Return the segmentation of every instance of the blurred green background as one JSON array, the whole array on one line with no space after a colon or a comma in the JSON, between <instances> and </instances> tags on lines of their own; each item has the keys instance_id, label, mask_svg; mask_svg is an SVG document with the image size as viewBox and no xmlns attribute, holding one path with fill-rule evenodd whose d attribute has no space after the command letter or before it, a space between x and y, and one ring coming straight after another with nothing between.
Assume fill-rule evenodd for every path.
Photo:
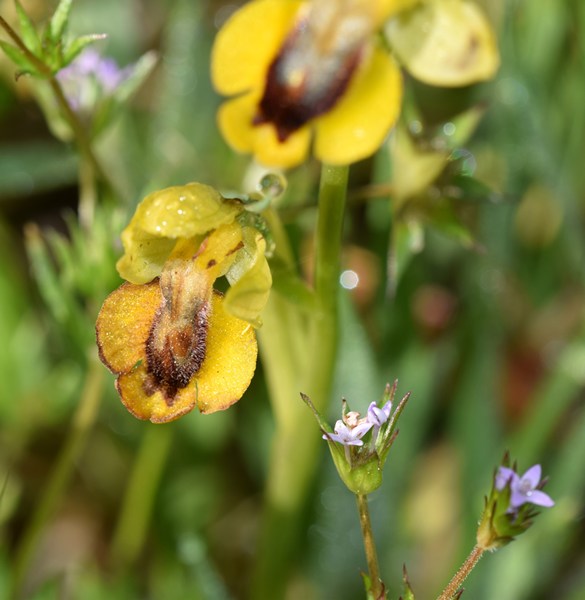
<instances>
[{"instance_id":1,"label":"blurred green background","mask_svg":"<svg viewBox=\"0 0 585 600\"><path fill-rule=\"evenodd\" d=\"M335 394L361 409L380 396L385 382L399 378L399 393L413 392L385 473L385 484L370 499L383 576L396 599L405 562L418 599L435 597L473 545L475 528L493 472L506 448L519 460L521 472L538 461L551 479L546 491L557 501L519 541L482 561L467 583L464 597L476 600L585 600L585 396L584 241L585 195L585 4L580 0L484 0L497 33L503 64L494 82L458 90L432 88L409 80L403 124L413 132L423 131L446 148L457 147L457 172L448 170L410 199L400 215L386 198L365 193L372 178L381 184L388 153L352 167L344 268L359 275L358 287L342 295L342 336ZM64 498L59 498L31 558L26 597L38 599L67 598L244 598L253 559L273 423L260 364L248 394L230 411L203 417L193 413L170 425L155 426L134 420L121 406L106 368L91 371L95 316L105 295L121 283L113 266L121 251L118 237L138 201L152 189L197 180L228 190L241 190L249 159L234 155L220 138L213 119L219 100L211 89L208 64L212 37L236 5L208 0L137 0L130 2L77 0L70 27L74 33L107 32L99 48L125 66L152 48L159 52L159 64L139 92L100 138L97 150L122 194L120 201L105 200L97 209L93 231L82 233L76 221L78 163L74 149L52 137L25 77L14 80L14 67L0 57L0 598L6 597L19 544L70 436L72 420L89 371L102 378L97 417L85 440ZM365 563L354 501L333 470L324 448L301 557L293 567L289 598L362 598L359 572ZM289 190L279 206L303 267L310 259L318 166L310 163L289 173ZM400 250L389 256L389 230L399 237L406 222L425 235L418 252ZM481 110L482 118L470 138L457 133L468 110ZM54 7L45 1L22 2L35 20L43 21ZM393 294L386 275L397 260L400 270ZM15 24L12 3L2 0L0 14ZM318 435L317 427L298 436Z\"/></svg>"}]
</instances>

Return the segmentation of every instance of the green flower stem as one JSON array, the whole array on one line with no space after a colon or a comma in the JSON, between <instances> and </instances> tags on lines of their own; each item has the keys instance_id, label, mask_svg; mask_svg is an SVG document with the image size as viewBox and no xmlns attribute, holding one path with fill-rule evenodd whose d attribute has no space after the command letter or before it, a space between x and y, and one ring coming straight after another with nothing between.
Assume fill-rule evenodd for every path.
<instances>
[{"instance_id":1,"label":"green flower stem","mask_svg":"<svg viewBox=\"0 0 585 600\"><path fill-rule=\"evenodd\" d=\"M266 493L266 508L261 532L258 559L252 579L252 597L261 600L265 598L278 598L283 595L290 566L302 537L302 517L318 462L321 439L311 414L299 398L300 391L308 394L319 411L326 412L331 393L338 338L338 285L343 220L349 167L336 167L325 165L322 167L315 249L315 291L318 309L311 316L307 329L303 329L298 308L274 294L264 315L265 325L260 334L261 350L276 421L276 430L273 442Z\"/></svg>"},{"instance_id":2,"label":"green flower stem","mask_svg":"<svg viewBox=\"0 0 585 600\"><path fill-rule=\"evenodd\" d=\"M3 17L0 16L0 25L6 32L18 48L35 67L49 83L58 104L60 108L72 129L81 155L88 161L99 178L110 190L115 191L111 181L103 169L92 148L91 141L86 130L74 111L71 108L60 85L49 66L45 64L42 60L29 50L20 37L6 21Z\"/></svg>"},{"instance_id":3,"label":"green flower stem","mask_svg":"<svg viewBox=\"0 0 585 600\"><path fill-rule=\"evenodd\" d=\"M134 465L122 504L111 547L111 556L112 564L117 568L122 568L135 562L144 543L157 490L171 447L173 429L171 425L161 425L145 424L140 449Z\"/></svg>"},{"instance_id":4,"label":"green flower stem","mask_svg":"<svg viewBox=\"0 0 585 600\"><path fill-rule=\"evenodd\" d=\"M78 207L79 221L84 231L91 232L94 221L95 213L95 209L97 202L97 192L95 174L92 164L82 158L79 165L79 200Z\"/></svg>"},{"instance_id":5,"label":"green flower stem","mask_svg":"<svg viewBox=\"0 0 585 600\"><path fill-rule=\"evenodd\" d=\"M471 552L462 565L438 598L437 600L452 600L467 577L480 560L485 551L484 549L477 545L476 545Z\"/></svg>"},{"instance_id":6,"label":"green flower stem","mask_svg":"<svg viewBox=\"0 0 585 600\"><path fill-rule=\"evenodd\" d=\"M88 436L96 417L102 394L105 370L103 366L95 357L91 357L89 364L84 387L66 439L38 504L23 534L15 554L13 578L14 597L19 597L24 582L40 538L48 521L56 509L70 480L79 458L85 446Z\"/></svg>"},{"instance_id":7,"label":"green flower stem","mask_svg":"<svg viewBox=\"0 0 585 600\"><path fill-rule=\"evenodd\" d=\"M356 498L362 535L367 562L371 588L371 592L374 598L378 599L386 597L386 593L384 585L380 577L380 572L377 554L374 540L369 512L367 496L362 494L356 494Z\"/></svg>"}]
</instances>

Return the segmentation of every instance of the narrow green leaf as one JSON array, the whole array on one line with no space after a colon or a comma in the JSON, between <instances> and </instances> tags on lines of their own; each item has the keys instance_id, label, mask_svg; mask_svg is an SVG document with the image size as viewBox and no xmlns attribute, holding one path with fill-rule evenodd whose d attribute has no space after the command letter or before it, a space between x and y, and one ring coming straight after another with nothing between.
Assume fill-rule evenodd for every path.
<instances>
[{"instance_id":1,"label":"narrow green leaf","mask_svg":"<svg viewBox=\"0 0 585 600\"><path fill-rule=\"evenodd\" d=\"M20 49L6 42L0 40L0 47L14 64L23 71L38 74L38 72L25 55Z\"/></svg>"},{"instance_id":2,"label":"narrow green leaf","mask_svg":"<svg viewBox=\"0 0 585 600\"><path fill-rule=\"evenodd\" d=\"M119 85L114 94L114 98L116 102L123 103L128 100L131 95L139 88L152 71L158 61L158 56L156 52L150 51L141 56L137 62L131 67L131 71L127 78Z\"/></svg>"},{"instance_id":3,"label":"narrow green leaf","mask_svg":"<svg viewBox=\"0 0 585 600\"><path fill-rule=\"evenodd\" d=\"M85 48L89 45L95 42L106 38L108 34L99 34L90 34L81 36L74 39L65 46L63 54L63 58L61 68L65 67L73 61L81 52Z\"/></svg>"},{"instance_id":4,"label":"narrow green leaf","mask_svg":"<svg viewBox=\"0 0 585 600\"><path fill-rule=\"evenodd\" d=\"M51 41L55 44L60 42L68 23L70 10L72 4L72 0L61 0L50 21L48 29L48 34Z\"/></svg>"},{"instance_id":5,"label":"narrow green leaf","mask_svg":"<svg viewBox=\"0 0 585 600\"><path fill-rule=\"evenodd\" d=\"M15 0L15 6L19 21L21 37L27 48L37 56L41 54L41 43L34 24L18 0Z\"/></svg>"},{"instance_id":6,"label":"narrow green leaf","mask_svg":"<svg viewBox=\"0 0 585 600\"><path fill-rule=\"evenodd\" d=\"M425 234L423 225L419 220L413 219L407 220L396 220L392 226L390 242L388 247L387 290L389 296L393 296L401 277L410 261L413 256L423 250L425 242Z\"/></svg>"}]
</instances>

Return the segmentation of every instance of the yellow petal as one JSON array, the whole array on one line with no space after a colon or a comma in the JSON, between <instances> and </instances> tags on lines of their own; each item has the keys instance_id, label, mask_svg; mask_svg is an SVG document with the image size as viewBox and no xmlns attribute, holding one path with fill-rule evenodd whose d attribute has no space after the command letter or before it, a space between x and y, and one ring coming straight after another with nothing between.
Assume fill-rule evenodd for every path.
<instances>
[{"instance_id":1,"label":"yellow petal","mask_svg":"<svg viewBox=\"0 0 585 600\"><path fill-rule=\"evenodd\" d=\"M213 48L211 60L211 74L213 83L218 92L225 95L234 95L257 87L262 88L269 65L274 59L287 35L293 27L298 11L304 3L296 0L257 0L248 3L232 15L218 33Z\"/></svg>"},{"instance_id":2,"label":"yellow petal","mask_svg":"<svg viewBox=\"0 0 585 600\"><path fill-rule=\"evenodd\" d=\"M284 142L280 142L277 137L275 129L271 124L265 124L255 128L254 145L253 151L255 159L261 164L267 167L282 168L291 168L302 163L308 154L311 137L311 131L309 127L305 126L291 134Z\"/></svg>"},{"instance_id":3,"label":"yellow petal","mask_svg":"<svg viewBox=\"0 0 585 600\"><path fill-rule=\"evenodd\" d=\"M434 0L422 4L390 21L386 29L386 34L398 58L411 73L415 77L428 84L440 86L462 86L491 78L495 73L499 65L499 56L493 31L485 15L477 4L460 0Z\"/></svg>"},{"instance_id":4,"label":"yellow petal","mask_svg":"<svg viewBox=\"0 0 585 600\"><path fill-rule=\"evenodd\" d=\"M300 129L289 136L285 142L279 142L273 124L253 125L253 120L256 113L259 94L250 93L226 102L218 110L218 124L223 137L236 151L244 153L253 153L256 160L266 167L290 168L303 162L308 152L310 141L310 130L307 126Z\"/></svg>"},{"instance_id":5,"label":"yellow petal","mask_svg":"<svg viewBox=\"0 0 585 600\"><path fill-rule=\"evenodd\" d=\"M234 202L226 200L212 187L201 183L191 183L183 186L175 186L154 192L146 197L138 206L129 228L135 227L156 236L175 239L182 238L189 238L206 233L226 223L232 222L242 209Z\"/></svg>"},{"instance_id":6,"label":"yellow petal","mask_svg":"<svg viewBox=\"0 0 585 600\"><path fill-rule=\"evenodd\" d=\"M197 376L198 395L197 406L202 413L209 413L226 409L241 398L248 387L255 371L257 356L257 344L254 329L250 324L230 315L224 310L222 298L216 294L213 299L213 308L208 333L206 358Z\"/></svg>"},{"instance_id":7,"label":"yellow petal","mask_svg":"<svg viewBox=\"0 0 585 600\"><path fill-rule=\"evenodd\" d=\"M398 118L402 97L402 81L399 68L386 51L376 46L371 48L371 54L367 56L354 75L346 92L330 112L316 119L315 155L323 162L331 164L349 164L373 154L382 143L388 132Z\"/></svg>"},{"instance_id":8,"label":"yellow petal","mask_svg":"<svg viewBox=\"0 0 585 600\"><path fill-rule=\"evenodd\" d=\"M185 414L197 406L202 413L209 413L226 409L241 398L251 382L255 369L257 357L257 345L254 330L249 324L227 314L223 309L221 296L215 295L212 300L212 310L210 315L205 359L201 367L187 387L180 389L171 401L167 400L161 390L154 388L152 379L143 363L130 372L119 377L117 385L123 403L134 416L157 423L162 423L174 420Z\"/></svg>"},{"instance_id":9,"label":"yellow petal","mask_svg":"<svg viewBox=\"0 0 585 600\"><path fill-rule=\"evenodd\" d=\"M237 258L239 250L243 247L242 234L242 227L237 223L231 223L231 224L220 227L207 237L202 243L195 258L194 265L195 270L206 274L208 281L212 282L219 277L223 276Z\"/></svg>"},{"instance_id":10,"label":"yellow petal","mask_svg":"<svg viewBox=\"0 0 585 600\"><path fill-rule=\"evenodd\" d=\"M266 241L258 231L247 226L243 231L244 247L239 258L227 273L227 278L230 283L230 287L226 294L224 301L224 309L232 315L249 322L257 328L261 325L258 316L264 308L268 300L272 284L271 272L265 257Z\"/></svg>"},{"instance_id":11,"label":"yellow petal","mask_svg":"<svg viewBox=\"0 0 585 600\"><path fill-rule=\"evenodd\" d=\"M116 268L122 278L134 284L144 284L149 282L160 275L163 266L175 245L176 241L172 239L157 237L140 229L127 227L122 233L121 238L126 253L117 261Z\"/></svg>"},{"instance_id":12,"label":"yellow petal","mask_svg":"<svg viewBox=\"0 0 585 600\"><path fill-rule=\"evenodd\" d=\"M256 129L253 125L253 121L260 95L249 93L223 103L220 107L217 114L218 126L222 135L229 145L235 150L242 153L248 153L252 152L254 143L254 137Z\"/></svg>"},{"instance_id":13,"label":"yellow petal","mask_svg":"<svg viewBox=\"0 0 585 600\"><path fill-rule=\"evenodd\" d=\"M116 386L122 402L128 411L137 418L143 420L149 420L154 423L163 423L173 421L194 409L197 402L197 392L194 384L178 391L171 404L167 402L161 390L154 389L152 375L148 374L145 364L141 364L130 372L119 376Z\"/></svg>"},{"instance_id":14,"label":"yellow petal","mask_svg":"<svg viewBox=\"0 0 585 600\"><path fill-rule=\"evenodd\" d=\"M145 283L160 275L163 266L174 247L177 239L195 238L224 224L232 222L242 209L236 202L226 200L212 187L198 183L191 183L184 186L175 186L152 193L139 204L130 223L122 233L122 240L125 251L124 256L118 261L117 268L122 278L137 284Z\"/></svg>"},{"instance_id":15,"label":"yellow petal","mask_svg":"<svg viewBox=\"0 0 585 600\"><path fill-rule=\"evenodd\" d=\"M158 281L145 285L136 285L125 283L109 295L104 302L97 319L96 328L97 342L101 360L113 372L117 374L128 371L139 361L145 359L145 344L149 334L156 311L161 304L162 298Z\"/></svg>"},{"instance_id":16,"label":"yellow petal","mask_svg":"<svg viewBox=\"0 0 585 600\"><path fill-rule=\"evenodd\" d=\"M387 19L393 15L410 8L421 2L421 0L376 0L376 9L377 23L382 24Z\"/></svg>"}]
</instances>

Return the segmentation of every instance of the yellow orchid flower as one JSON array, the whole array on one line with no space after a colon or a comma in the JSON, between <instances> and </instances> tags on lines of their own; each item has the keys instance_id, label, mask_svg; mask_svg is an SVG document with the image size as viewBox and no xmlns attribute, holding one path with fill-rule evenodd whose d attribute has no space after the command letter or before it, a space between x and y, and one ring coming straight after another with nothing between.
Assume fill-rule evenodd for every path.
<instances>
[{"instance_id":1,"label":"yellow orchid flower","mask_svg":"<svg viewBox=\"0 0 585 600\"><path fill-rule=\"evenodd\" d=\"M381 25L388 2L374 2L366 0L322 0L312 3L295 0L256 0L247 4L233 15L219 32L213 49L211 67L213 83L221 94L235 97L220 106L218 117L220 131L231 146L241 152L253 154L265 166L291 167L303 162L314 135L314 152L318 159L329 164L347 164L368 156L376 150L398 117L402 94L402 85L399 67L374 34Z\"/></svg>"},{"instance_id":2,"label":"yellow orchid flower","mask_svg":"<svg viewBox=\"0 0 585 600\"><path fill-rule=\"evenodd\" d=\"M288 168L298 165L305 159L312 143L314 154L320 161L334 165L348 164L367 157L375 152L398 119L402 98L402 76L388 45L404 66L420 79L433 85L464 85L492 77L498 65L498 55L491 28L478 6L464 0L252 0L231 16L217 35L211 59L212 80L218 92L230 98L218 110L218 125L226 141L237 151L252 154L264 166ZM378 33L383 28L386 38L384 43Z\"/></svg>"},{"instance_id":3,"label":"yellow orchid flower","mask_svg":"<svg viewBox=\"0 0 585 600\"><path fill-rule=\"evenodd\" d=\"M254 327L260 325L259 314L266 303L271 285L271 274L264 254L265 240L257 230L239 222L244 209L238 201L224 199L211 187L194 183L186 186L174 187L151 194L139 205L131 222L122 235L125 253L118 263L118 270L127 281L106 299L98 316L96 330L100 357L106 366L118 376L116 385L124 405L136 417L158 423L172 421L196 407L204 414L226 409L241 397L249 385L255 370L257 349ZM215 279L225 275L231 286L224 297L213 289Z\"/></svg>"}]
</instances>

